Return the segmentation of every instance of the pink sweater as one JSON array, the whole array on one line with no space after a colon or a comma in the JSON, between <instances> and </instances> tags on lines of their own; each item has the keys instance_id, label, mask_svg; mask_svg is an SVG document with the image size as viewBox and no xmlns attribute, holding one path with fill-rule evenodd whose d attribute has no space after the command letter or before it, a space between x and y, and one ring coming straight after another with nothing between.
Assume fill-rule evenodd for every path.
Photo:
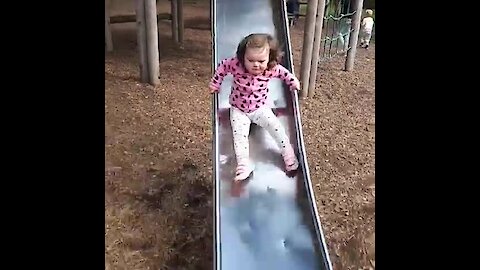
<instances>
[{"instance_id":1,"label":"pink sweater","mask_svg":"<svg viewBox=\"0 0 480 270\"><path fill-rule=\"evenodd\" d=\"M264 105L265 105L269 90L267 87L269 81L273 78L278 78L282 80L293 90L294 86L294 75L281 65L277 65L270 70L266 70L262 75L253 75L247 72L236 57L232 58L224 59L217 68L216 71L211 80L211 86L213 89L218 91L224 78L228 73L232 74L234 79L232 85L232 89L229 100L231 105L246 113L252 112Z\"/></svg>"}]
</instances>

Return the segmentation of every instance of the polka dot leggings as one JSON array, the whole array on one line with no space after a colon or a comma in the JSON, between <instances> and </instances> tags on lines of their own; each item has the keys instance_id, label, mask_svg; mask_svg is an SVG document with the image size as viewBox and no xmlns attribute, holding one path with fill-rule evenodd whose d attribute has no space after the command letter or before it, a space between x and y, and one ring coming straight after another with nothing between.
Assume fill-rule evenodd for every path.
<instances>
[{"instance_id":1,"label":"polka dot leggings","mask_svg":"<svg viewBox=\"0 0 480 270\"><path fill-rule=\"evenodd\" d=\"M245 113L234 107L231 107L230 112L230 117L233 134L234 148L238 165L247 165L249 158L249 143L248 139L250 124L252 122L266 129L277 143L282 152L282 155L290 160L292 164L298 162L295 157L294 152L284 128L278 119L270 108L264 106L251 113Z\"/></svg>"}]
</instances>

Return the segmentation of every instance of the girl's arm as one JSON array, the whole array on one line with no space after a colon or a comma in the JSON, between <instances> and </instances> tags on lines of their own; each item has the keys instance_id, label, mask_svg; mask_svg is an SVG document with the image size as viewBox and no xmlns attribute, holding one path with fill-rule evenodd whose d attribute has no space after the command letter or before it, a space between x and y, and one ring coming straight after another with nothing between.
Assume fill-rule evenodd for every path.
<instances>
[{"instance_id":1,"label":"girl's arm","mask_svg":"<svg viewBox=\"0 0 480 270\"><path fill-rule=\"evenodd\" d=\"M234 65L235 67L237 61L236 58L229 58L221 61L216 70L210 82L209 87L210 88L212 92L218 92L223 81L225 76L230 73L233 73Z\"/></svg>"},{"instance_id":2,"label":"girl's arm","mask_svg":"<svg viewBox=\"0 0 480 270\"><path fill-rule=\"evenodd\" d=\"M273 68L273 77L279 78L283 81L289 86L290 90L300 90L300 85L299 81L294 74L293 74L288 70L284 67L279 64Z\"/></svg>"}]
</instances>

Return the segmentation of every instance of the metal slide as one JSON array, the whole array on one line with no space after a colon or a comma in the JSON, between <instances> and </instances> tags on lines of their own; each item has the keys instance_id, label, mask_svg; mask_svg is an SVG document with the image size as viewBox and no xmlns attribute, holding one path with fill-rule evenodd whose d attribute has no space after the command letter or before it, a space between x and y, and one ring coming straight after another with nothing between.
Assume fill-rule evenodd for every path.
<instances>
[{"instance_id":1,"label":"metal slide","mask_svg":"<svg viewBox=\"0 0 480 270\"><path fill-rule=\"evenodd\" d=\"M300 167L297 174L292 177L286 175L280 151L272 137L262 128L252 124L250 136L250 157L256 166L251 178L243 183L243 191L235 195L232 190L238 188L232 185L236 164L232 140L232 131L230 126L228 98L233 77L229 75L224 80L219 94L213 95L214 207L214 270L283 270L332 269L316 207L306 156L303 139L297 93L291 94L285 85L278 78L270 82L270 92L269 103L285 127L289 135L300 160ZM283 65L293 72L293 66L286 8L284 0L213 0L211 6L213 49L212 66L214 70L222 59L234 56L239 42L243 37L253 32L262 32L269 33L277 37L282 45L285 53Z\"/></svg>"}]
</instances>

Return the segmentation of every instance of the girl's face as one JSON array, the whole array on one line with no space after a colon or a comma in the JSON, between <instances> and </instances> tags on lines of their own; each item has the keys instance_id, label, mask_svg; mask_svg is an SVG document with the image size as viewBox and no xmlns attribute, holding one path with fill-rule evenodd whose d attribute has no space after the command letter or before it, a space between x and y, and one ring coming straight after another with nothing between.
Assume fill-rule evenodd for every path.
<instances>
[{"instance_id":1,"label":"girl's face","mask_svg":"<svg viewBox=\"0 0 480 270\"><path fill-rule=\"evenodd\" d=\"M247 48L245 54L244 59L244 63L246 68L248 72L254 75L259 75L263 73L267 68L267 67L269 60L269 55L270 51L268 45L267 45L262 48Z\"/></svg>"}]
</instances>

